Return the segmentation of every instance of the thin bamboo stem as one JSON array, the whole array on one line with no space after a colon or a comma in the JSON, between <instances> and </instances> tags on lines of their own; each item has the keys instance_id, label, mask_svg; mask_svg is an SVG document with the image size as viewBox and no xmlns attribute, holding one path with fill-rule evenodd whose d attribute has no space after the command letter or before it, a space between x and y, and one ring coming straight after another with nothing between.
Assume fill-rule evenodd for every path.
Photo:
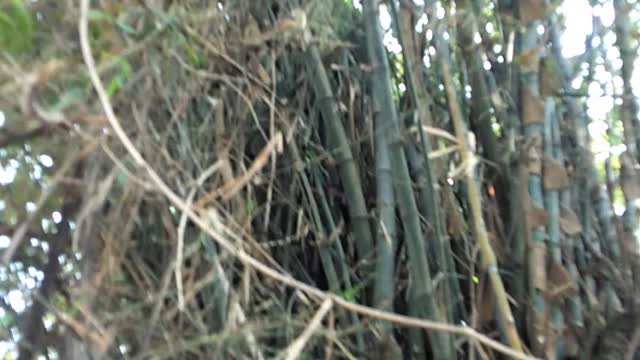
<instances>
[{"instance_id":1,"label":"thin bamboo stem","mask_svg":"<svg viewBox=\"0 0 640 360\"><path fill-rule=\"evenodd\" d=\"M424 242L424 238L420 222L419 215L404 151L396 109L392 96L389 66L387 62L380 28L377 4L376 0L368 0L364 2L364 11L368 53L371 64L374 70L372 76L372 86L375 100L382 112L380 115L383 119L386 138L395 179L394 186L405 232L409 262L417 299L423 304L423 308L419 310L421 314L433 319L442 319L433 292L433 287ZM435 358L449 359L454 357L453 345L450 336L439 333L429 332Z\"/></svg>"},{"instance_id":2,"label":"thin bamboo stem","mask_svg":"<svg viewBox=\"0 0 640 360\"><path fill-rule=\"evenodd\" d=\"M444 234L440 210L440 195L438 191L438 180L434 178L432 170L432 163L428 156L432 151L431 140L420 130L419 137L424 154L422 161L419 160L414 147L410 144L405 147L405 152L416 178L416 182L420 189L418 201L422 215L432 224L433 246L436 252L437 264L440 271L444 273L447 279L442 286L442 298L447 299L453 298L460 299L462 295L458 281L454 275L453 257L450 245ZM405 39L399 20L398 12L394 1L388 1L398 40L403 49L403 63L405 71L405 79L413 107L418 111L417 124L412 124L419 128L425 124L429 126L431 122L431 115L426 105L431 101L427 89L423 87L418 89L413 71L413 66L411 61L412 55L408 55ZM455 321L454 311L458 303L444 301L448 321Z\"/></svg>"},{"instance_id":3,"label":"thin bamboo stem","mask_svg":"<svg viewBox=\"0 0 640 360\"><path fill-rule=\"evenodd\" d=\"M491 285L495 295L500 319L509 345L517 351L523 352L522 344L516 328L515 320L511 312L504 285L498 271L498 266L495 254L491 246L484 221L482 211L481 196L471 167L465 171L467 195L473 221L476 240L480 248L483 264L488 272ZM443 79L451 116L458 141L464 147L460 153L462 164L471 164L475 161L474 156L467 142L467 132L459 106L449 64L448 49L442 36L438 33L438 50Z\"/></svg>"},{"instance_id":4,"label":"thin bamboo stem","mask_svg":"<svg viewBox=\"0 0 640 360\"><path fill-rule=\"evenodd\" d=\"M373 254L374 244L370 226L368 213L358 172L342 122L342 118L339 112L319 51L315 45L309 45L307 63L309 68L312 72L315 80L313 82L321 112L332 141L337 146L331 150L336 159L347 198L347 204L354 231L354 236L359 256L366 263L367 258Z\"/></svg>"},{"instance_id":5,"label":"thin bamboo stem","mask_svg":"<svg viewBox=\"0 0 640 360\"><path fill-rule=\"evenodd\" d=\"M549 237L549 244L552 261L559 265L562 265L562 251L560 237L560 195L558 190L554 189L546 189L545 194L545 208L548 214L547 221L547 226ZM544 141L544 152L547 159L557 160L555 154L554 148L553 131L556 119L555 104L554 99L548 96L545 100ZM551 309L551 320L555 329L562 329L564 325L564 316L562 312L562 304L561 300L553 303ZM563 359L563 339L560 335L554 339L550 339L555 345L555 352L558 359Z\"/></svg>"}]
</instances>

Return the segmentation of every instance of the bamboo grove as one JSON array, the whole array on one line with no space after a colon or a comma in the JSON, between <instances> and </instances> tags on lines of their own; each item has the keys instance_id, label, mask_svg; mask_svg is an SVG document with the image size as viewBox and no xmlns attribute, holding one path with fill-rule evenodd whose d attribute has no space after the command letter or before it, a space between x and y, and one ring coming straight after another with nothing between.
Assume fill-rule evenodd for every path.
<instances>
[{"instance_id":1,"label":"bamboo grove","mask_svg":"<svg viewBox=\"0 0 640 360\"><path fill-rule=\"evenodd\" d=\"M640 124L634 86L640 13L638 1L586 0L589 27L580 56L564 55L572 8L556 0L404 0L48 1L7 0L0 5L0 194L0 348L5 359L86 359L90 358L175 359L635 359L640 340L640 263L637 202L640 195ZM602 112L601 97L611 99L610 110Z\"/></svg>"}]
</instances>

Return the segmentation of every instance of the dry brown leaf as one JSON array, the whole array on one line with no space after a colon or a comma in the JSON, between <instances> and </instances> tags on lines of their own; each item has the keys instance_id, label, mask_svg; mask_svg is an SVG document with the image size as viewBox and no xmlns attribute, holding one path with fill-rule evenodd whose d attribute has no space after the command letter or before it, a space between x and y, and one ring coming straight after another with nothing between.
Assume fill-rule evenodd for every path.
<instances>
[{"instance_id":1,"label":"dry brown leaf","mask_svg":"<svg viewBox=\"0 0 640 360\"><path fill-rule=\"evenodd\" d=\"M265 166L271 156L275 156L276 153L281 153L283 150L283 136L281 132L278 132L267 144L256 157L245 174L227 181L223 186L212 191L206 194L195 202L193 206L196 208L201 209L207 204L221 197L225 200L227 200L231 198L249 182L257 173L261 169Z\"/></svg>"},{"instance_id":2,"label":"dry brown leaf","mask_svg":"<svg viewBox=\"0 0 640 360\"><path fill-rule=\"evenodd\" d=\"M524 86L521 91L523 111L522 114L524 124L543 123L544 121L544 104L540 97L532 93L530 89L526 86Z\"/></svg>"},{"instance_id":3,"label":"dry brown leaf","mask_svg":"<svg viewBox=\"0 0 640 360\"><path fill-rule=\"evenodd\" d=\"M37 69L36 86L40 86L47 83L50 79L54 77L65 67L65 63L62 61L57 59L53 59L44 64Z\"/></svg>"},{"instance_id":4,"label":"dry brown leaf","mask_svg":"<svg viewBox=\"0 0 640 360\"><path fill-rule=\"evenodd\" d=\"M582 231L582 227L578 218L574 211L570 208L562 206L560 209L560 227L563 232L568 236L574 236L579 235Z\"/></svg>"},{"instance_id":5,"label":"dry brown leaf","mask_svg":"<svg viewBox=\"0 0 640 360\"><path fill-rule=\"evenodd\" d=\"M245 39L259 39L263 36L261 31L260 30L259 25L257 21L253 16L249 14L246 19L246 22L243 30L243 35Z\"/></svg>"},{"instance_id":6,"label":"dry brown leaf","mask_svg":"<svg viewBox=\"0 0 640 360\"><path fill-rule=\"evenodd\" d=\"M567 188L569 185L569 179L565 168L563 164L553 159L549 158L544 158L544 173L543 178L544 184L544 188L550 190L557 190Z\"/></svg>"},{"instance_id":7,"label":"dry brown leaf","mask_svg":"<svg viewBox=\"0 0 640 360\"><path fill-rule=\"evenodd\" d=\"M257 57L253 57L250 61L248 66L250 71L258 76L259 79L266 84L269 85L271 84L271 78L269 74L265 69L263 65L260 62Z\"/></svg>"},{"instance_id":8,"label":"dry brown leaf","mask_svg":"<svg viewBox=\"0 0 640 360\"><path fill-rule=\"evenodd\" d=\"M534 287L539 290L544 292L547 287L546 260L546 255L547 249L544 243L535 241L530 245L530 257L529 261L530 265L530 271L532 272L533 282Z\"/></svg>"},{"instance_id":9,"label":"dry brown leaf","mask_svg":"<svg viewBox=\"0 0 640 360\"><path fill-rule=\"evenodd\" d=\"M540 176L542 175L542 152L543 154L542 145L542 136L537 133L530 137L525 145L526 156L525 160L525 164L530 174L534 174Z\"/></svg>"},{"instance_id":10,"label":"dry brown leaf","mask_svg":"<svg viewBox=\"0 0 640 360\"><path fill-rule=\"evenodd\" d=\"M22 92L20 100L20 109L26 116L35 113L44 120L50 122L59 122L65 119L58 113L48 113L36 103L36 97L37 90L43 87L63 69L65 65L61 60L53 59L42 65L30 73L24 75L22 79Z\"/></svg>"},{"instance_id":11,"label":"dry brown leaf","mask_svg":"<svg viewBox=\"0 0 640 360\"><path fill-rule=\"evenodd\" d=\"M446 186L443 190L443 201L448 221L448 232L453 238L458 238L464 234L467 230L467 224L459 209L457 201L450 186Z\"/></svg>"},{"instance_id":12,"label":"dry brown leaf","mask_svg":"<svg viewBox=\"0 0 640 360\"><path fill-rule=\"evenodd\" d=\"M544 0L523 0L518 2L519 6L519 15L520 19L523 23L528 24L535 20L541 19L545 14L545 5Z\"/></svg>"},{"instance_id":13,"label":"dry brown leaf","mask_svg":"<svg viewBox=\"0 0 640 360\"><path fill-rule=\"evenodd\" d=\"M556 301L560 299L575 295L579 292L577 286L572 279L570 273L566 270L562 264L552 261L548 274L548 282L549 286L547 295L551 301Z\"/></svg>"},{"instance_id":14,"label":"dry brown leaf","mask_svg":"<svg viewBox=\"0 0 640 360\"><path fill-rule=\"evenodd\" d=\"M93 328L65 313L59 312L58 320L62 322L65 326L69 328L81 339L86 342L91 344L93 348L97 353L102 354L106 352L106 351L112 343L115 336L114 330L110 329L101 331Z\"/></svg>"},{"instance_id":15,"label":"dry brown leaf","mask_svg":"<svg viewBox=\"0 0 640 360\"><path fill-rule=\"evenodd\" d=\"M486 281L482 280L477 288L481 289L478 293L478 297L476 307L476 318L477 322L476 326L481 327L485 324L491 321L495 318L494 314L495 308L495 298L492 290L486 286Z\"/></svg>"},{"instance_id":16,"label":"dry brown leaf","mask_svg":"<svg viewBox=\"0 0 640 360\"><path fill-rule=\"evenodd\" d=\"M540 86L540 93L544 96L555 96L561 88L562 86L560 79L559 72L557 68L556 63L548 58L547 58L542 62L540 80L539 79Z\"/></svg>"},{"instance_id":17,"label":"dry brown leaf","mask_svg":"<svg viewBox=\"0 0 640 360\"><path fill-rule=\"evenodd\" d=\"M537 206L535 204L529 195L527 194L525 199L526 203L525 210L525 214L528 226L529 226L530 230L536 228L545 226L547 222L547 213L544 209Z\"/></svg>"},{"instance_id":18,"label":"dry brown leaf","mask_svg":"<svg viewBox=\"0 0 640 360\"><path fill-rule=\"evenodd\" d=\"M515 57L513 61L519 65L523 73L536 73L539 71L540 53L540 49L534 48L530 49L523 50L520 54Z\"/></svg>"}]
</instances>

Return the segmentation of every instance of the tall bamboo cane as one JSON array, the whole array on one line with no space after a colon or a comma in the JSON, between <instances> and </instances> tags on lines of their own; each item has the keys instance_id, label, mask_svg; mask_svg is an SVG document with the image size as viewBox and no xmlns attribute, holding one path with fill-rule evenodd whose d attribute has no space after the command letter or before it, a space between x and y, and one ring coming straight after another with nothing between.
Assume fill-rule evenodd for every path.
<instances>
[{"instance_id":1,"label":"tall bamboo cane","mask_svg":"<svg viewBox=\"0 0 640 360\"><path fill-rule=\"evenodd\" d=\"M407 163L403 148L403 140L400 133L400 126L392 96L389 66L387 62L380 28L377 4L376 0L367 0L363 3L367 38L367 45L369 58L373 68L372 77L372 85L374 98L383 113L381 114L392 165L392 169L395 175L394 187L405 233L412 278L412 284L423 307L419 310L423 315L433 319L441 319L433 292L433 287L424 245L424 239ZM450 359L454 357L453 345L449 334L429 332L435 358Z\"/></svg>"}]
</instances>

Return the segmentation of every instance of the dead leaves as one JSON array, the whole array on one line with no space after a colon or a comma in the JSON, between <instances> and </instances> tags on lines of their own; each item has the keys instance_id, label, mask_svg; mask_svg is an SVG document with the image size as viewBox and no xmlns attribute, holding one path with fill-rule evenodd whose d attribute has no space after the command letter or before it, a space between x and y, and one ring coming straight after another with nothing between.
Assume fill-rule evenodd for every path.
<instances>
[{"instance_id":1,"label":"dead leaves","mask_svg":"<svg viewBox=\"0 0 640 360\"><path fill-rule=\"evenodd\" d=\"M536 123L544 123L544 102L540 98L540 97L532 93L532 92L528 87L524 86L521 91L522 103L523 108L522 111L522 120L525 125Z\"/></svg>"},{"instance_id":2,"label":"dead leaves","mask_svg":"<svg viewBox=\"0 0 640 360\"><path fill-rule=\"evenodd\" d=\"M542 208L535 204L535 203L529 195L528 192L525 196L525 213L527 224L530 230L538 228L543 227L547 224L547 212Z\"/></svg>"},{"instance_id":3,"label":"dead leaves","mask_svg":"<svg viewBox=\"0 0 640 360\"><path fill-rule=\"evenodd\" d=\"M548 190L558 190L567 188L569 185L569 179L564 165L556 160L546 157L544 159L544 171L543 180L544 188Z\"/></svg>"},{"instance_id":4,"label":"dead leaves","mask_svg":"<svg viewBox=\"0 0 640 360\"><path fill-rule=\"evenodd\" d=\"M547 57L542 60L541 65L541 72L539 81L540 85L540 93L544 96L556 96L562 87L560 74L557 63L549 57Z\"/></svg>"},{"instance_id":5,"label":"dead leaves","mask_svg":"<svg viewBox=\"0 0 640 360\"><path fill-rule=\"evenodd\" d=\"M264 32L261 32L255 20L251 15L249 25L245 33L242 43L249 46L260 46L269 41L276 39L281 39L287 42L294 40L306 41L305 37L308 37L308 24L307 15L302 9L295 9L291 11L290 16L278 20L276 24L270 29Z\"/></svg>"},{"instance_id":6,"label":"dead leaves","mask_svg":"<svg viewBox=\"0 0 640 360\"><path fill-rule=\"evenodd\" d=\"M50 81L61 72L65 65L61 60L53 59L41 65L31 72L26 74L20 79L15 80L22 83L22 94L20 102L20 106L22 113L28 116L33 115L37 115L39 119L47 123L59 123L65 120L64 116L61 112L49 111L44 109L37 101L37 92L41 89Z\"/></svg>"},{"instance_id":7,"label":"dead leaves","mask_svg":"<svg viewBox=\"0 0 640 360\"><path fill-rule=\"evenodd\" d=\"M570 237L576 236L582 233L582 227L578 218L574 211L571 209L563 206L560 210L560 227L563 233Z\"/></svg>"},{"instance_id":8,"label":"dead leaves","mask_svg":"<svg viewBox=\"0 0 640 360\"><path fill-rule=\"evenodd\" d=\"M546 259L547 248L545 244L539 241L535 241L530 244L529 249L530 252L529 257L529 263L531 274L532 282L534 287L540 291L544 292L547 288L547 282Z\"/></svg>"},{"instance_id":9,"label":"dead leaves","mask_svg":"<svg viewBox=\"0 0 640 360\"><path fill-rule=\"evenodd\" d=\"M557 261L552 261L547 274L548 286L546 290L547 298L551 301L558 301L565 298L579 294L578 293L578 288L567 269L563 265L556 262Z\"/></svg>"},{"instance_id":10,"label":"dead leaves","mask_svg":"<svg viewBox=\"0 0 640 360\"><path fill-rule=\"evenodd\" d=\"M248 183L266 164L271 156L275 156L276 153L282 153L284 140L281 132L278 132L267 144L256 157L245 174L228 181L220 188L215 189L202 197L194 203L194 208L202 208L211 202L219 198L226 200L230 199Z\"/></svg>"},{"instance_id":11,"label":"dead leaves","mask_svg":"<svg viewBox=\"0 0 640 360\"><path fill-rule=\"evenodd\" d=\"M519 13L520 19L523 23L528 24L545 16L545 4L544 0L523 0L518 2L519 6Z\"/></svg>"}]
</instances>

